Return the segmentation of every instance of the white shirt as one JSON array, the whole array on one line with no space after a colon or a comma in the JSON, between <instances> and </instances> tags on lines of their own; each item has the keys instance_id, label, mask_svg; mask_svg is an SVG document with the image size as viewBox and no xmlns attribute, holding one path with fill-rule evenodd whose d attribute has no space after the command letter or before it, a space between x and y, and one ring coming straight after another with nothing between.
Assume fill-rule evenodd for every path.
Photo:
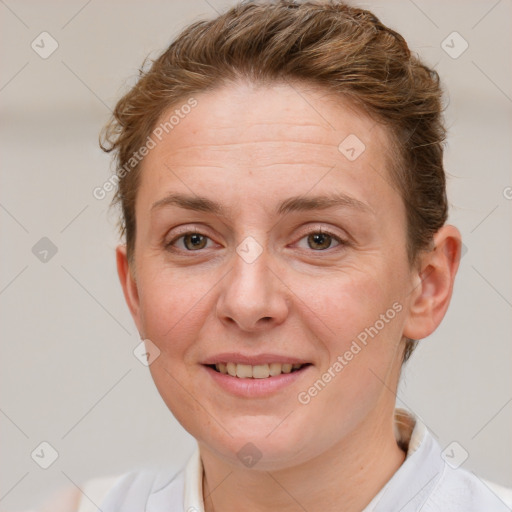
<instances>
[{"instance_id":1,"label":"white shirt","mask_svg":"<svg viewBox=\"0 0 512 512\"><path fill-rule=\"evenodd\" d=\"M462 468L456 466L457 452L449 449L443 454L440 446L427 429L419 420L403 409L395 409L395 434L399 443L407 448L406 459L396 472L362 512L512 512L512 490L482 479ZM98 511L92 505L91 500L104 512L204 512L202 501L202 482L203 470L198 446L184 468L177 473L171 470L143 470L126 473L114 479L97 479L89 482L83 490L90 500L84 498L77 512Z\"/></svg>"}]
</instances>

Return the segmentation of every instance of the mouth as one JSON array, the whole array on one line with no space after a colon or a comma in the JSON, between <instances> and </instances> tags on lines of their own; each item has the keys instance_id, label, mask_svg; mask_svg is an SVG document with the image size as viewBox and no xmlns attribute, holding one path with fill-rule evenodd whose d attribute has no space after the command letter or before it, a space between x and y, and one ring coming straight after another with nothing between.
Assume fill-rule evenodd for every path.
<instances>
[{"instance_id":1,"label":"mouth","mask_svg":"<svg viewBox=\"0 0 512 512\"><path fill-rule=\"evenodd\" d=\"M241 379L266 379L284 374L294 373L300 371L304 368L311 365L311 363L300 364L282 363L277 363L277 362L254 365L240 363L226 362L222 362L214 364L207 364L206 366L221 374L227 375Z\"/></svg>"}]
</instances>

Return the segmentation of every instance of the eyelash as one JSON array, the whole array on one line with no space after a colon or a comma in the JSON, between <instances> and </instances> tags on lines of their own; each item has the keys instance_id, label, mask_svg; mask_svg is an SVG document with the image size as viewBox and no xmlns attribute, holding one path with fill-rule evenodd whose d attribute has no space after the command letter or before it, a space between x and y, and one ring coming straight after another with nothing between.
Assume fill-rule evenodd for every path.
<instances>
[{"instance_id":1,"label":"eyelash","mask_svg":"<svg viewBox=\"0 0 512 512\"><path fill-rule=\"evenodd\" d=\"M335 248L330 247L326 249L316 250L311 249L312 252L316 252L320 253L325 252L348 245L348 241L342 238L330 231L319 228L317 228L304 233L298 241L300 241L305 238L313 234L319 234L326 235L338 242L338 245L334 247ZM182 250L188 253L201 252L205 249L192 250L184 249L177 249L173 247L176 242L182 238L188 235L200 235L205 237L210 240L212 240L208 236L202 233L198 230L189 230L182 233L174 238L169 243L165 244L166 249L173 251L180 251Z\"/></svg>"}]
</instances>

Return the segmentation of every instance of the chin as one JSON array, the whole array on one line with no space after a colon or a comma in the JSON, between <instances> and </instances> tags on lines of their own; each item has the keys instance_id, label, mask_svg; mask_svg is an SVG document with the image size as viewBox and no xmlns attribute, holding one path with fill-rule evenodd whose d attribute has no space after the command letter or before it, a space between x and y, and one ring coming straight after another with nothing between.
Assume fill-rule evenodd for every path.
<instances>
[{"instance_id":1,"label":"chin","mask_svg":"<svg viewBox=\"0 0 512 512\"><path fill-rule=\"evenodd\" d=\"M268 471L283 469L298 464L307 460L305 453L308 440L304 435L305 429L288 425L284 425L283 418L277 419L273 416L261 417L254 416L240 418L223 424L226 430L220 427L211 430L191 433L207 449L214 452L217 457L224 459L227 463L244 468L251 468Z\"/></svg>"}]
</instances>

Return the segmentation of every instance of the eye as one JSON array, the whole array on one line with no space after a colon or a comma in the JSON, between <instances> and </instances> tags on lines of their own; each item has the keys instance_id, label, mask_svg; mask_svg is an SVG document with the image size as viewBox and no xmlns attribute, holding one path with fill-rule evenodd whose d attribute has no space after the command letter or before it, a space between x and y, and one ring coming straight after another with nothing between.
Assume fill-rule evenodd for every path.
<instances>
[{"instance_id":1,"label":"eye","mask_svg":"<svg viewBox=\"0 0 512 512\"><path fill-rule=\"evenodd\" d=\"M348 244L347 242L341 239L341 238L334 234L320 229L315 230L310 232L305 236L300 239L306 241L308 248L318 251L323 251L327 249L332 248L332 242L335 241L336 243L335 247Z\"/></svg>"},{"instance_id":2,"label":"eye","mask_svg":"<svg viewBox=\"0 0 512 512\"><path fill-rule=\"evenodd\" d=\"M196 251L205 248L209 239L207 236L197 232L187 232L175 238L165 246L170 249L174 248L178 241L182 239L183 246L178 248L180 249L188 251Z\"/></svg>"}]
</instances>

